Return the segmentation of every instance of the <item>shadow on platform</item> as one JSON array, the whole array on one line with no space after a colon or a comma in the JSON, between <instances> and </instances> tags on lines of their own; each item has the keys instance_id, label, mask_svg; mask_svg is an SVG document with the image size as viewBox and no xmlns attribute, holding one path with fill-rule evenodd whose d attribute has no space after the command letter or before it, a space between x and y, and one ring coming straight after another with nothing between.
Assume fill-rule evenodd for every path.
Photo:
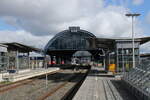
<instances>
[{"instance_id":1,"label":"shadow on platform","mask_svg":"<svg viewBox=\"0 0 150 100\"><path fill-rule=\"evenodd\" d=\"M108 74L107 71L104 70L92 69L91 70L88 75L89 76L91 76L96 77L94 76L99 77L114 77L114 75L112 74Z\"/></svg>"},{"instance_id":2,"label":"shadow on platform","mask_svg":"<svg viewBox=\"0 0 150 100\"><path fill-rule=\"evenodd\" d=\"M131 92L127 90L127 89L123 84L121 80L110 80L114 86L117 90L120 95L123 99L124 100L138 100L135 96L130 93Z\"/></svg>"}]
</instances>

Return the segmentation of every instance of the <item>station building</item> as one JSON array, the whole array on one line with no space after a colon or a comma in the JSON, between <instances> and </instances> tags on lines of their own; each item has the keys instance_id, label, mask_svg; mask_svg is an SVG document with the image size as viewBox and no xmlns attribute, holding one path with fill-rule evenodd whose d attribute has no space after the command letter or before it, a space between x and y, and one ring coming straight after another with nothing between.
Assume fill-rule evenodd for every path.
<instances>
[{"instance_id":1,"label":"station building","mask_svg":"<svg viewBox=\"0 0 150 100\"><path fill-rule=\"evenodd\" d=\"M63 61L65 65L66 64L71 64L72 58L74 57L75 53L79 51L86 52L88 51L91 55L91 62L94 63L101 65L106 70L110 69L109 68L109 66L115 66L115 71L119 71L128 70L131 68L132 68L132 61L133 63L132 56L132 39L130 38L101 38L97 37L92 33L85 30L80 29L80 27L69 27L69 29L67 30L65 30L57 34L49 41L45 47L44 52L52 57L51 58L52 65L54 61L57 64L62 64ZM135 42L134 40L135 46L134 45L135 55L135 61L136 67L140 62L140 52L139 54L140 49L140 45L141 45L149 41L150 41L150 37L144 37L140 38L135 38Z\"/></svg>"},{"instance_id":2,"label":"station building","mask_svg":"<svg viewBox=\"0 0 150 100\"><path fill-rule=\"evenodd\" d=\"M44 55L41 49L35 48L34 47L22 44L20 43L13 42L9 43L1 43L0 46L0 82L6 81L17 82L15 81L20 81L25 79L30 78L37 76L44 75L42 74L50 73L50 72L59 70L59 68L53 68L45 69L46 67L44 66L45 62Z\"/></svg>"},{"instance_id":3,"label":"station building","mask_svg":"<svg viewBox=\"0 0 150 100\"><path fill-rule=\"evenodd\" d=\"M40 49L25 45L20 43L13 42L11 43L1 43L0 46L0 72L3 71L10 71L8 70L13 71L11 70L16 71L28 69L31 69L38 68L40 64L40 67L43 67L43 64L40 63L43 63L44 58L43 56L37 57L38 56L33 56L32 57L31 52L34 52L41 53L42 49L41 51Z\"/></svg>"},{"instance_id":4,"label":"station building","mask_svg":"<svg viewBox=\"0 0 150 100\"><path fill-rule=\"evenodd\" d=\"M7 46L2 44L0 44L0 71L7 68L5 67L8 65L7 62Z\"/></svg>"}]
</instances>

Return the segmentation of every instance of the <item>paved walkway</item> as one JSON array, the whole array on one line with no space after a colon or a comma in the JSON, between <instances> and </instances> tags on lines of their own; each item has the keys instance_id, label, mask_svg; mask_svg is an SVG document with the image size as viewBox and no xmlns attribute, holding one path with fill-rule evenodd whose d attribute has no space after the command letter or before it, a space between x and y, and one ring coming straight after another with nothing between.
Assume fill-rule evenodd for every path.
<instances>
[{"instance_id":1,"label":"paved walkway","mask_svg":"<svg viewBox=\"0 0 150 100\"><path fill-rule=\"evenodd\" d=\"M47 69L41 68L39 69L35 69L20 73L8 74L3 76L3 78L9 81L12 81L13 82L22 80L30 78L37 76L43 75L44 74L53 72L59 70L59 68L49 68Z\"/></svg>"},{"instance_id":2,"label":"paved walkway","mask_svg":"<svg viewBox=\"0 0 150 100\"><path fill-rule=\"evenodd\" d=\"M85 80L77 93L74 97L73 100L131 100L129 99L123 99L123 98L115 87L112 83L111 81L116 79L113 77L110 76L112 75L108 75L105 73L103 73L99 70L101 69L96 68L92 68L90 72Z\"/></svg>"}]
</instances>

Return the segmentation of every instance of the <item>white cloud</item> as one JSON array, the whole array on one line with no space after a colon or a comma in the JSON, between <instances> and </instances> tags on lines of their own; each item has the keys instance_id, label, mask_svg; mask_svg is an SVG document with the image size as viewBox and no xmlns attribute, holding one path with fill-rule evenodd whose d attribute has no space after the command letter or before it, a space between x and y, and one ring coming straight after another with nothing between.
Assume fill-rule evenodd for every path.
<instances>
[{"instance_id":1,"label":"white cloud","mask_svg":"<svg viewBox=\"0 0 150 100\"><path fill-rule=\"evenodd\" d=\"M2 16L9 24L9 18L12 18L10 19L15 21L14 22L15 26L16 24L24 29L33 33L37 35L46 35L50 32L52 33L57 32L58 28L62 23L69 22L75 20L77 20L82 17L87 17L93 15L94 15L100 11L103 5L103 0L96 0L92 1L86 0L12 0L14 1L6 0L1 0L0 3L0 16Z\"/></svg>"},{"instance_id":2,"label":"white cloud","mask_svg":"<svg viewBox=\"0 0 150 100\"><path fill-rule=\"evenodd\" d=\"M120 5L106 5L104 0L0 0L0 18L9 24L20 29L21 30L13 31L0 31L0 41L5 41L10 42L14 41L18 42L22 42L26 44L38 46L36 47L43 47L53 35L65 29L68 29L69 26L80 26L81 28L89 31L100 37L131 37L131 18L126 18L125 13L129 10L120 3ZM137 25L135 27L136 33L141 35L143 32L142 28ZM140 0L134 0L134 4L139 4L143 2ZM137 21L135 22L139 24L139 20L135 20ZM120 1L124 2L123 0ZM51 35L50 37L48 36Z\"/></svg>"},{"instance_id":3,"label":"white cloud","mask_svg":"<svg viewBox=\"0 0 150 100\"><path fill-rule=\"evenodd\" d=\"M105 5L105 4L104 0L52 0L31 0L33 1L25 0L12 0L14 1L6 0L1 0L0 3L0 15L3 20L9 24L14 25L12 26L18 27L35 35L38 35L43 36L41 35L55 34L62 30L66 29L70 26L75 26L75 25L79 26L83 29L89 30L90 31L99 36L105 36L110 37L115 36L119 37L120 36L130 36L129 34L131 30L131 20L124 16L128 9L123 6L115 5L114 6L110 5Z\"/></svg>"},{"instance_id":4,"label":"white cloud","mask_svg":"<svg viewBox=\"0 0 150 100\"><path fill-rule=\"evenodd\" d=\"M140 49L141 47L141 53L149 53L150 51L150 42L148 42L142 45L141 45Z\"/></svg>"},{"instance_id":5,"label":"white cloud","mask_svg":"<svg viewBox=\"0 0 150 100\"><path fill-rule=\"evenodd\" d=\"M143 4L144 0L133 0L133 4L135 5L139 5Z\"/></svg>"},{"instance_id":6,"label":"white cloud","mask_svg":"<svg viewBox=\"0 0 150 100\"><path fill-rule=\"evenodd\" d=\"M15 0L11 1L7 0L1 0L0 3L0 17L8 23L16 27L22 28L26 31L28 31L35 35L42 35L55 34L62 30L67 29L69 25L70 26L75 26L75 25L79 26L83 29L86 29L90 31L99 36L108 36L110 37L115 36L119 34L119 36L124 36L125 33L127 37L128 36L129 36L130 26L130 20L124 16L124 15L127 10L127 9L123 7L118 5L114 6L108 5L106 6L104 1L102 0L91 0L93 1L85 0L37 0L33 0L29 2L29 0Z\"/></svg>"},{"instance_id":7,"label":"white cloud","mask_svg":"<svg viewBox=\"0 0 150 100\"><path fill-rule=\"evenodd\" d=\"M40 48L43 48L52 37L53 36L35 36L28 32L22 31L24 30L13 31L9 31L5 30L7 31L0 31L0 43L7 42L17 42L32 46Z\"/></svg>"}]
</instances>

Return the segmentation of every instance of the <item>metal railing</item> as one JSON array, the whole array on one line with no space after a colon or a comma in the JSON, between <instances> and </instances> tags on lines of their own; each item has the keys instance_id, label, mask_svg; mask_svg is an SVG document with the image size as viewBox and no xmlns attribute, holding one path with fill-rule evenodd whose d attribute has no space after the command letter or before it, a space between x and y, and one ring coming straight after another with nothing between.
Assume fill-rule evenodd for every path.
<instances>
[{"instance_id":1,"label":"metal railing","mask_svg":"<svg viewBox=\"0 0 150 100\"><path fill-rule=\"evenodd\" d=\"M134 92L134 93L138 93L139 96L141 93L142 97L142 98L146 98L142 100L149 100L150 98L150 60L143 60L140 65L135 67L136 68L133 68L128 72L125 73L123 77L123 79L128 85L128 87L134 87L134 90L133 91L137 91L139 92ZM132 91L132 89L130 90ZM136 95L138 94L134 94Z\"/></svg>"}]
</instances>

